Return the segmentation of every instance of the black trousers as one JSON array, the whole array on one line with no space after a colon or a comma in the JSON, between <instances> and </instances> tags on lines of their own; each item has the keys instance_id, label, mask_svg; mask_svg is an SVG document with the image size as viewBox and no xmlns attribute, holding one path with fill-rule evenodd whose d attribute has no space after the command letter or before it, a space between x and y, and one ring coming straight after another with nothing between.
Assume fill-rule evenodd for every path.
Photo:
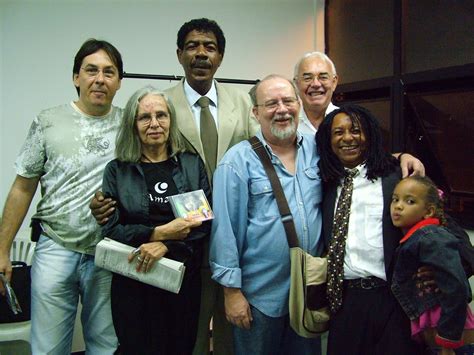
<instances>
[{"instance_id":1,"label":"black trousers","mask_svg":"<svg viewBox=\"0 0 474 355\"><path fill-rule=\"evenodd\" d=\"M329 330L328 347L328 355L401 355L424 354L422 347L411 340L410 322L392 294L388 285L368 290L349 288L345 288L343 294L343 304L341 309L331 318Z\"/></svg>"},{"instance_id":2,"label":"black trousers","mask_svg":"<svg viewBox=\"0 0 474 355\"><path fill-rule=\"evenodd\" d=\"M117 274L113 274L111 290L111 301L113 322L120 345L120 355L175 354L183 355L192 354L193 349L196 338L200 304L201 287L200 264L200 259L197 266L186 263L187 267L179 295L134 280Z\"/></svg>"}]
</instances>

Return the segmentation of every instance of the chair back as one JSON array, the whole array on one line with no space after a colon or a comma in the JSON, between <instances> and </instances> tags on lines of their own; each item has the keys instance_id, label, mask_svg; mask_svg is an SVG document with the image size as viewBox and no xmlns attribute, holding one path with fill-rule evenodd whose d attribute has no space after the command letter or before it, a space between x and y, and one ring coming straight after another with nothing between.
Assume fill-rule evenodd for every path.
<instances>
[{"instance_id":1,"label":"chair back","mask_svg":"<svg viewBox=\"0 0 474 355\"><path fill-rule=\"evenodd\" d=\"M13 242L10 254L10 261L24 261L27 265L31 265L35 247L36 243L31 241L28 239L15 239Z\"/></svg>"}]
</instances>

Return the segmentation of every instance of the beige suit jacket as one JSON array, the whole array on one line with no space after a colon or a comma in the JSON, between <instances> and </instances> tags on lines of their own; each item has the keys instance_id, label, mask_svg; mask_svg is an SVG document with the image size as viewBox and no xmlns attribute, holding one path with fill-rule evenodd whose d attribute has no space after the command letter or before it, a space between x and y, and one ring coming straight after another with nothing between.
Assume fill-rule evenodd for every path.
<instances>
[{"instance_id":1,"label":"beige suit jacket","mask_svg":"<svg viewBox=\"0 0 474 355\"><path fill-rule=\"evenodd\" d=\"M217 161L218 163L225 153L229 148L243 140L250 138L257 132L259 125L252 113L252 106L249 95L243 91L229 85L223 84L216 82L217 95L218 99L218 144ZM192 111L184 93L183 80L180 83L166 90L165 91L175 107L177 120L179 130L184 138L186 149L196 153L205 161L200 134L197 129Z\"/></svg>"}]
</instances>

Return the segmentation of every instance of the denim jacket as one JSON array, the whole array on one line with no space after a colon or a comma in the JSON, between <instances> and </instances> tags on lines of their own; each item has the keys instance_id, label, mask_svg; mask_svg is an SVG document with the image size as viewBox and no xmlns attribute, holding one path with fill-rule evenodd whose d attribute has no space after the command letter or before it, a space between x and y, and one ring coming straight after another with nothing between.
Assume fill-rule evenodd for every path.
<instances>
[{"instance_id":1,"label":"denim jacket","mask_svg":"<svg viewBox=\"0 0 474 355\"><path fill-rule=\"evenodd\" d=\"M463 331L466 318L467 305L470 299L470 288L462 266L458 250L460 242L445 228L435 224L438 219L431 219L420 222L414 226L400 242L401 244L397 250L397 257L391 286L393 293L409 318L413 321L424 312L437 305L441 306L441 315L437 327L438 335L443 338L455 341L460 339ZM428 265L433 268L435 280L440 292L423 293L423 295L419 295L419 291L416 286L416 281L413 276L421 265Z\"/></svg>"},{"instance_id":2,"label":"denim jacket","mask_svg":"<svg viewBox=\"0 0 474 355\"><path fill-rule=\"evenodd\" d=\"M123 243L136 247L148 242L155 226L150 223L149 212L149 201L144 173L139 163L120 162L116 159L109 162L105 168L102 188L105 195L117 201L117 207L107 222L102 228L102 236L111 238ZM174 164L172 176L177 188L180 193L203 189L208 201L211 201L211 192L204 165L199 156L189 153L180 153L171 158ZM196 250L201 248L203 238L208 236L210 232L210 222L206 221L200 226L192 229L187 238L182 241L164 241L169 250L169 256L182 261Z\"/></svg>"}]
</instances>

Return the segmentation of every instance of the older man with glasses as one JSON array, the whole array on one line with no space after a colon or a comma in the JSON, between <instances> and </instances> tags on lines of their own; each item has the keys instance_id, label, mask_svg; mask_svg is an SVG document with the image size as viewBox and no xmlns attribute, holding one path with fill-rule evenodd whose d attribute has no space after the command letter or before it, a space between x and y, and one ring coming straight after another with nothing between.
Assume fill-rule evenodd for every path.
<instances>
[{"instance_id":1,"label":"older man with glasses","mask_svg":"<svg viewBox=\"0 0 474 355\"><path fill-rule=\"evenodd\" d=\"M308 52L302 56L295 66L294 73L294 81L297 87L302 101L303 107L300 113L300 122L299 131L303 133L315 134L319 125L326 115L337 108L331 101L338 82L338 78L334 64L328 56L320 52Z\"/></svg>"},{"instance_id":2,"label":"older man with glasses","mask_svg":"<svg viewBox=\"0 0 474 355\"><path fill-rule=\"evenodd\" d=\"M294 69L294 82L298 90L303 106L300 111L299 120L299 132L307 134L315 135L319 126L326 115L338 108L331 102L333 95L338 83L338 77L334 63L326 54L317 51L305 53L297 62ZM399 158L403 176L404 177L408 176L410 172L414 174L424 175L425 172L423 164L417 159L409 154L394 153L395 157Z\"/></svg>"},{"instance_id":3,"label":"older man with glasses","mask_svg":"<svg viewBox=\"0 0 474 355\"><path fill-rule=\"evenodd\" d=\"M271 186L262 164L248 141L244 141L231 148L219 163L214 176L213 205L215 216L212 227L210 247L210 263L213 279L224 287L226 317L233 324L235 354L320 354L320 340L301 338L289 327L288 306L290 278L290 260L288 243ZM262 128L256 135L263 145L271 160L280 179L293 216L300 245L307 251L314 255L318 254L321 225L321 215L319 207L322 200L322 193L317 164L318 159L314 137L297 133L300 104L296 90L292 82L278 75L271 75L260 81L252 92L254 106L253 111Z\"/></svg>"}]
</instances>

